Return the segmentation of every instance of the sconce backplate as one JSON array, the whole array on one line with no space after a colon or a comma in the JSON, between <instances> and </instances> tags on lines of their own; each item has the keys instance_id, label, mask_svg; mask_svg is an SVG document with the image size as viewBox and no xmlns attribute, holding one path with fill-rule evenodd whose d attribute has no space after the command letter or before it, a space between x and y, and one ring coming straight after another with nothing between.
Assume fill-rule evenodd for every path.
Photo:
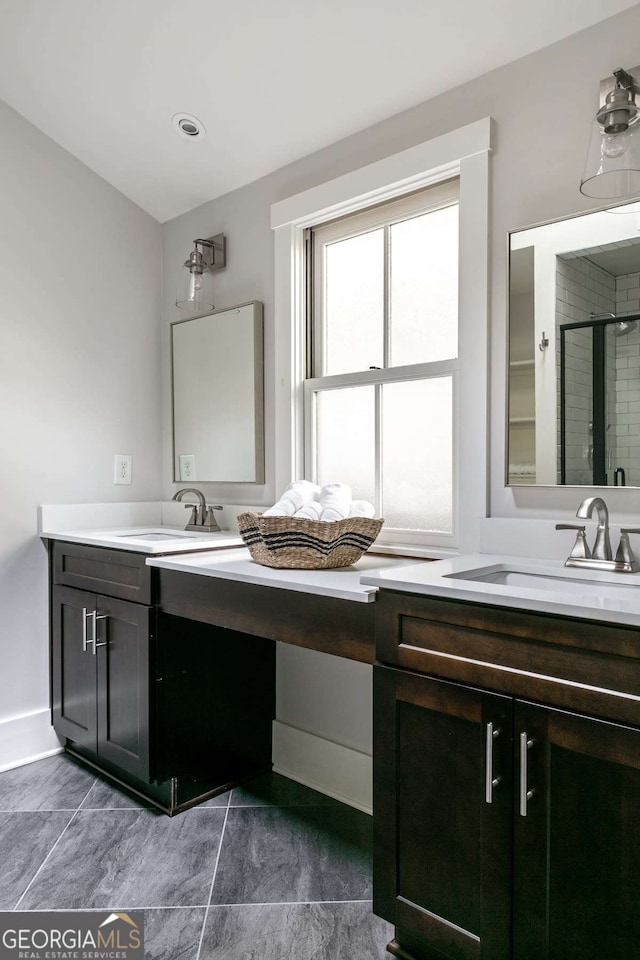
<instances>
[{"instance_id":1,"label":"sconce backplate","mask_svg":"<svg viewBox=\"0 0 640 960\"><path fill-rule=\"evenodd\" d=\"M606 102L606 96L614 90L616 85L616 78L612 75L600 81L600 107L604 106ZM625 67L625 72L629 74L633 77L634 83L634 89L636 96L640 95L640 65L627 70Z\"/></svg>"},{"instance_id":2,"label":"sconce backplate","mask_svg":"<svg viewBox=\"0 0 640 960\"><path fill-rule=\"evenodd\" d=\"M226 237L224 232L211 237L194 241L194 243L202 245L202 254L210 271L215 271L226 267Z\"/></svg>"}]
</instances>

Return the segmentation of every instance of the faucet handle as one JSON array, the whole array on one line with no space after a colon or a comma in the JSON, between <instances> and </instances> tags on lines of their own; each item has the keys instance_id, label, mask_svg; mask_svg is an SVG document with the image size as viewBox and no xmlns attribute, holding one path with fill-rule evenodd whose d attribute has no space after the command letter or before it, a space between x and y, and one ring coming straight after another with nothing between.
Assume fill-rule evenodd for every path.
<instances>
[{"instance_id":1,"label":"faucet handle","mask_svg":"<svg viewBox=\"0 0 640 960\"><path fill-rule=\"evenodd\" d=\"M627 565L631 572L636 572L640 569L640 565L636 559L629 541L629 534L640 534L640 528L628 528L622 527L620 530L620 539L615 559L615 562Z\"/></svg>"},{"instance_id":2,"label":"faucet handle","mask_svg":"<svg viewBox=\"0 0 640 960\"><path fill-rule=\"evenodd\" d=\"M581 559L587 559L591 558L591 552L586 540L585 525L558 523L555 530L572 530L577 531L576 541L568 558Z\"/></svg>"},{"instance_id":3,"label":"faucet handle","mask_svg":"<svg viewBox=\"0 0 640 960\"><path fill-rule=\"evenodd\" d=\"M221 530L215 518L213 511L216 510L223 510L222 506L216 505L210 505L207 510L204 522L204 528L211 532L217 532Z\"/></svg>"},{"instance_id":4,"label":"faucet handle","mask_svg":"<svg viewBox=\"0 0 640 960\"><path fill-rule=\"evenodd\" d=\"M196 526L198 523L198 510L197 505L185 504L184 507L186 509L191 509L192 511L188 524L188 526Z\"/></svg>"}]
</instances>

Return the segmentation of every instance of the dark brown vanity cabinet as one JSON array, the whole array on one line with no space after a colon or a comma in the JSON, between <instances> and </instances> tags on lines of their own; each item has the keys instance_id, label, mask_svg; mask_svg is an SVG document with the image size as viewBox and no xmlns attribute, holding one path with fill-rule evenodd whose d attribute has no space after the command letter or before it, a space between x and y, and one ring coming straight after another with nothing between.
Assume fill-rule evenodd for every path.
<instances>
[{"instance_id":1,"label":"dark brown vanity cabinet","mask_svg":"<svg viewBox=\"0 0 640 960\"><path fill-rule=\"evenodd\" d=\"M412 670L378 665L374 668L374 825L375 837L374 910L397 926L390 952L407 960L509 960L626 960L637 953L640 925L640 726L565 710L585 695L584 687L560 683L562 630L558 619L516 613L464 605L381 595L377 629L386 631L377 648L394 660L413 659ZM559 677L545 676L551 707L508 692L530 677L525 665L505 668L496 651L500 643L515 645L529 632L532 658L552 656ZM600 641L606 649L600 675L606 682L608 658L625 659L638 645L637 631L601 626ZM614 715L637 707L637 693L616 703L617 693L599 688L594 705L607 695ZM442 651L453 644L454 631L458 632L458 652L475 644L475 657ZM579 631L568 620L564 630L569 654ZM584 640L593 656L594 625L586 625ZM500 678L501 691L490 690L491 667ZM432 676L417 672L423 655Z\"/></svg>"},{"instance_id":2,"label":"dark brown vanity cabinet","mask_svg":"<svg viewBox=\"0 0 640 960\"><path fill-rule=\"evenodd\" d=\"M375 845L374 910L406 934L399 940L407 950L407 934L441 954L418 952L414 955L502 959L509 955L511 836L506 826L511 815L511 740L512 704L509 699L378 665L374 669L374 827ZM485 731L493 755L491 777L500 783L490 786L490 803L484 793L485 756L483 750Z\"/></svg>"},{"instance_id":3,"label":"dark brown vanity cabinet","mask_svg":"<svg viewBox=\"0 0 640 960\"><path fill-rule=\"evenodd\" d=\"M146 779L150 775L149 722L149 647L153 637L151 630L155 612L148 606L98 595L68 587L55 585L52 592L52 649L53 719L56 732L134 776Z\"/></svg>"},{"instance_id":4,"label":"dark brown vanity cabinet","mask_svg":"<svg viewBox=\"0 0 640 960\"><path fill-rule=\"evenodd\" d=\"M54 541L51 556L51 667L53 723L67 750L172 814L271 768L271 726L275 711L275 646L271 640L167 614L162 609L158 571L146 565L142 554Z\"/></svg>"},{"instance_id":5,"label":"dark brown vanity cabinet","mask_svg":"<svg viewBox=\"0 0 640 960\"><path fill-rule=\"evenodd\" d=\"M624 960L637 955L640 932L640 730L516 700L514 732L514 764L516 799L514 842L514 958L538 957L558 960Z\"/></svg>"}]
</instances>

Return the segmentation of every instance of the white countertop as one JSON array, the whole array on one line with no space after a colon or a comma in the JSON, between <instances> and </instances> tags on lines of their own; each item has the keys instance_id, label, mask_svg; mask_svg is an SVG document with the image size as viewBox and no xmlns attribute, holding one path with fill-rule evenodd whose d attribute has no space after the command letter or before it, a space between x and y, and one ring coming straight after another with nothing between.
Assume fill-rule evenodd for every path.
<instances>
[{"instance_id":1,"label":"white countertop","mask_svg":"<svg viewBox=\"0 0 640 960\"><path fill-rule=\"evenodd\" d=\"M186 553L235 547L243 543L238 533L231 531L216 533L185 531L184 527L165 525L148 525L91 530L41 530L39 534L42 538L156 555ZM161 538L166 534L166 539Z\"/></svg>"},{"instance_id":2,"label":"white countertop","mask_svg":"<svg viewBox=\"0 0 640 960\"><path fill-rule=\"evenodd\" d=\"M539 560L502 555L476 554L428 563L403 565L400 569L384 569L378 572L369 572L362 576L362 583L376 587L453 600L463 600L524 610L535 613L543 612L560 615L629 625L640 626L640 574L623 574L566 568L561 560ZM461 579L458 575L465 573L486 575L512 569L521 573L560 579L543 581L544 587L515 586L504 584Z\"/></svg>"},{"instance_id":3,"label":"white countertop","mask_svg":"<svg viewBox=\"0 0 640 960\"><path fill-rule=\"evenodd\" d=\"M374 601L377 587L364 585L361 581L362 574L384 569L397 568L410 564L412 568L420 565L411 560L371 554L367 554L351 566L324 570L276 569L263 566L252 560L247 548L220 553L202 553L188 557L183 556L163 559L149 558L146 564L164 569L277 588L362 602Z\"/></svg>"}]
</instances>

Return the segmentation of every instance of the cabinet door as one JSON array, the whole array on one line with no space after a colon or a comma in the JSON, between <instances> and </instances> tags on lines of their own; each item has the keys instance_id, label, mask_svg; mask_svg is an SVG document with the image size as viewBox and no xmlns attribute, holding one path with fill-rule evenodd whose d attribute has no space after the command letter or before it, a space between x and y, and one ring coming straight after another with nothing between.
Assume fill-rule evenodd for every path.
<instances>
[{"instance_id":1,"label":"cabinet door","mask_svg":"<svg viewBox=\"0 0 640 960\"><path fill-rule=\"evenodd\" d=\"M520 783L515 799L515 854L514 957L518 960L625 960L638 955L640 935L640 730L516 701L515 719L515 763Z\"/></svg>"},{"instance_id":2,"label":"cabinet door","mask_svg":"<svg viewBox=\"0 0 640 960\"><path fill-rule=\"evenodd\" d=\"M378 665L374 667L374 911L396 925L399 945L417 956L503 960L510 956L510 924L512 813L512 699Z\"/></svg>"},{"instance_id":3,"label":"cabinet door","mask_svg":"<svg viewBox=\"0 0 640 960\"><path fill-rule=\"evenodd\" d=\"M98 681L98 755L140 778L149 779L149 672L150 608L143 605L99 596L97 600L97 642L95 647Z\"/></svg>"},{"instance_id":4,"label":"cabinet door","mask_svg":"<svg viewBox=\"0 0 640 960\"><path fill-rule=\"evenodd\" d=\"M97 744L96 702L96 674L95 661L92 655L92 624L90 615L95 609L96 595L66 587L56 586L52 592L52 665L53 721L55 730L60 736L69 738L86 748L95 751Z\"/></svg>"}]
</instances>

